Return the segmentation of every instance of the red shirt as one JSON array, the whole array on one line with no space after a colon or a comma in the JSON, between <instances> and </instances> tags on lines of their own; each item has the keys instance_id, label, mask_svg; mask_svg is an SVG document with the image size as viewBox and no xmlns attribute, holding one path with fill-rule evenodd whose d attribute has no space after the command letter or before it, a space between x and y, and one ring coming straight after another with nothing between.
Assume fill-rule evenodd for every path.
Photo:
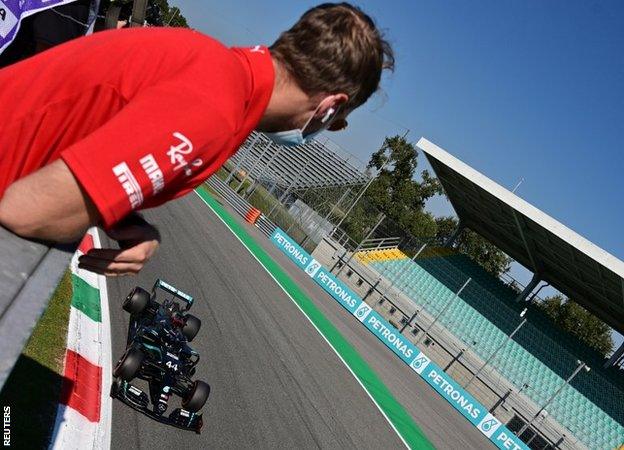
<instances>
[{"instance_id":1,"label":"red shirt","mask_svg":"<svg viewBox=\"0 0 624 450\"><path fill-rule=\"evenodd\" d=\"M275 71L267 47L239 48L229 49L207 36L191 30L171 28L133 28L98 33L66 43L0 71L0 199L10 183L61 157L99 210L105 227L109 227L133 210L156 206L190 191L218 169L238 148L262 117L272 92Z\"/></svg>"}]
</instances>

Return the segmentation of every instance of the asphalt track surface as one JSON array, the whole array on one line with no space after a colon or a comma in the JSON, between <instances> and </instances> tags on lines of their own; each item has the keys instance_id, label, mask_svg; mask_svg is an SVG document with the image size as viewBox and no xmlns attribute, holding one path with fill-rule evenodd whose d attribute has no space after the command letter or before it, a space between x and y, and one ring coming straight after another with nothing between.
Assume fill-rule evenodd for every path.
<instances>
[{"instance_id":1,"label":"asphalt track surface","mask_svg":"<svg viewBox=\"0 0 624 450\"><path fill-rule=\"evenodd\" d=\"M405 448L401 440L350 372L301 312L229 230L198 196L190 194L184 198L148 212L144 216L159 227L163 241L158 254L137 277L109 279L108 288L110 306L113 365L125 348L128 316L121 308L121 301L135 284L149 289L158 276L197 298L192 312L202 319L202 329L192 345L202 356L195 376L210 383L213 391L204 411L204 427L201 435L160 424L117 401L113 402L111 449L274 448L343 448L376 449ZM246 229L313 301L326 317L361 355L411 416L435 447L441 449L473 448L482 449L493 448L492 444L380 342L288 260L252 226Z\"/></svg>"}]
</instances>

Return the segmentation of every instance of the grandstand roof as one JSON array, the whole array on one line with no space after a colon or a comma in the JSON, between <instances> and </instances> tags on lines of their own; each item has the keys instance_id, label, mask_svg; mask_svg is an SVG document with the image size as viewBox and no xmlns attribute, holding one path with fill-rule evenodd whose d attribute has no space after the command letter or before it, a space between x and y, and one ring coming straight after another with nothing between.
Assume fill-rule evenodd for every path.
<instances>
[{"instance_id":1,"label":"grandstand roof","mask_svg":"<svg viewBox=\"0 0 624 450\"><path fill-rule=\"evenodd\" d=\"M286 188L294 183L293 189L357 185L364 184L369 180L369 176L364 172L361 162L328 140L312 141L294 148L290 148L278 145L274 143L262 133L253 132L240 149L231 159L234 164L242 163L240 167L247 172L254 178L260 178L271 183L276 181L278 186Z\"/></svg>"},{"instance_id":2,"label":"grandstand roof","mask_svg":"<svg viewBox=\"0 0 624 450\"><path fill-rule=\"evenodd\" d=\"M443 186L450 201L463 224L481 235L531 271L539 274L542 279L590 311L620 333L624 333L624 262L615 257L551 217L424 138L420 138L417 145L425 154Z\"/></svg>"}]
</instances>

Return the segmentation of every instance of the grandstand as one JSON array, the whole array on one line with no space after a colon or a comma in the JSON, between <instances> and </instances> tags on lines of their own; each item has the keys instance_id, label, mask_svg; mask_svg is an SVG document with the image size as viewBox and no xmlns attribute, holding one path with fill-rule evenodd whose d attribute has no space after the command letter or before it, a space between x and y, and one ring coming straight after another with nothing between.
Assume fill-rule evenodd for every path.
<instances>
[{"instance_id":1,"label":"grandstand","mask_svg":"<svg viewBox=\"0 0 624 450\"><path fill-rule=\"evenodd\" d=\"M418 145L425 153L442 184L460 220L460 227L468 227L485 237L535 274L533 280L521 294L499 279L491 275L468 257L450 248L428 249L411 260L400 249L371 250L358 252L355 259L380 274L469 348L483 361L488 360L498 373L539 407L544 405L549 416L579 439L588 449L617 449L624 441L624 382L621 370L612 366L623 350L619 348L606 366L602 357L575 338L553 327L552 323L537 307L525 301L541 280L546 281L620 332L624 332L624 263L583 238L426 140L422 138ZM521 312L527 308L526 323L521 318ZM587 365L591 371L576 370Z\"/></svg>"},{"instance_id":2,"label":"grandstand","mask_svg":"<svg viewBox=\"0 0 624 450\"><path fill-rule=\"evenodd\" d=\"M329 141L313 140L294 149L277 145L262 133L253 131L236 154L229 159L230 163L234 168L247 174L252 178L267 186L276 187L282 191L290 188L291 190L361 185L366 183L370 178L364 171L362 165L357 159Z\"/></svg>"},{"instance_id":3,"label":"grandstand","mask_svg":"<svg viewBox=\"0 0 624 450\"><path fill-rule=\"evenodd\" d=\"M524 305L516 302L517 292L485 271L468 257L460 254L440 255L431 254L412 261L405 256L401 259L392 254L385 260L378 260L362 255L365 260L402 290L418 305L427 309L435 317L446 307L439 320L444 327L468 345L485 361L502 343L503 347L492 363L503 376L519 388L530 379L530 388L523 391L537 404L544 404L576 367L578 358L595 363L589 373L581 372L554 400L548 409L550 415L576 435L587 437L586 445L591 448L615 448L624 435L624 409L624 391L621 385L602 370L597 357L581 343L555 330L535 307L528 312L529 322L506 344L507 336L520 323L519 314ZM457 298L454 294L469 277L470 282Z\"/></svg>"},{"instance_id":4,"label":"grandstand","mask_svg":"<svg viewBox=\"0 0 624 450\"><path fill-rule=\"evenodd\" d=\"M233 199L241 195L252 205L265 213L259 219L260 226L265 230L273 230L277 224L305 245L313 246L333 229L332 217L338 210L339 205L349 205L372 180L374 173L355 157L328 139L313 140L293 148L276 144L262 132L252 132L235 155L228 160L222 173L224 184L211 179L208 183L222 194Z\"/></svg>"}]
</instances>

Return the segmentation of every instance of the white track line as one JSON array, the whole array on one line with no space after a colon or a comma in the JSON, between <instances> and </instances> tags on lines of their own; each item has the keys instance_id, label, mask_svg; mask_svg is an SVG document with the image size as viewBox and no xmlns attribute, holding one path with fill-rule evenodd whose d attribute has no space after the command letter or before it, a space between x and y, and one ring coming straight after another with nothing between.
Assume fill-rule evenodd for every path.
<instances>
[{"instance_id":1,"label":"white track line","mask_svg":"<svg viewBox=\"0 0 624 450\"><path fill-rule=\"evenodd\" d=\"M236 238L254 258L258 263L269 275L301 312L326 342L353 376L358 383L362 388L394 431L408 450L410 447L398 430L368 390L348 364L334 347L328 339L312 320L298 304L290 294L274 276L271 272L256 256L253 252L239 237L234 231L206 201L196 192L195 193L217 217L230 231Z\"/></svg>"}]
</instances>

